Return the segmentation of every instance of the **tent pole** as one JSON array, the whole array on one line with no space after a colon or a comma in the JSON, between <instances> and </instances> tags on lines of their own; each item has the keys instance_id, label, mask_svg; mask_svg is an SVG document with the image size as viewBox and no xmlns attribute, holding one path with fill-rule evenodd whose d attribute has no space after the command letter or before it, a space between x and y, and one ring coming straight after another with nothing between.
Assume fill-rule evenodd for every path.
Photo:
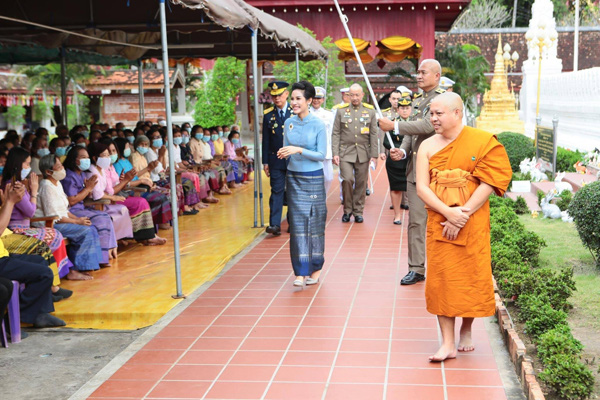
<instances>
[{"instance_id":1,"label":"tent pole","mask_svg":"<svg viewBox=\"0 0 600 400\"><path fill-rule=\"evenodd\" d=\"M330 92L328 88L328 76L329 62L329 58L326 59L325 73L325 77L324 88L328 94Z\"/></svg>"},{"instance_id":2,"label":"tent pole","mask_svg":"<svg viewBox=\"0 0 600 400\"><path fill-rule=\"evenodd\" d=\"M300 80L300 74L299 67L300 69L299 62L299 50L297 46L295 50L296 66L296 81L299 82Z\"/></svg>"},{"instance_id":3,"label":"tent pole","mask_svg":"<svg viewBox=\"0 0 600 400\"><path fill-rule=\"evenodd\" d=\"M258 198L255 192L255 227L257 227L257 220L256 216L257 208L257 203L260 210L260 227L264 227L263 191L262 190L262 167L261 154L259 135L259 118L260 118L258 97L261 92L258 80L258 49L258 39L257 41L258 34L257 30L253 30L252 35L252 69L253 75L254 97L254 144L254 166L255 174L254 179L255 183L258 187Z\"/></svg>"},{"instance_id":4,"label":"tent pole","mask_svg":"<svg viewBox=\"0 0 600 400\"><path fill-rule=\"evenodd\" d=\"M68 125L67 106L67 95L66 72L66 68L65 51L64 46L61 50L61 57L60 61L61 69L61 79L60 83L61 87L61 107L62 125Z\"/></svg>"},{"instance_id":5,"label":"tent pole","mask_svg":"<svg viewBox=\"0 0 600 400\"><path fill-rule=\"evenodd\" d=\"M143 64L141 59L139 59L138 62L138 86L139 108L139 118L140 122L145 120L144 97L144 93L143 70Z\"/></svg>"},{"instance_id":6,"label":"tent pole","mask_svg":"<svg viewBox=\"0 0 600 400\"><path fill-rule=\"evenodd\" d=\"M176 183L173 140L170 88L169 75L169 64L166 25L165 0L159 0L162 56L166 118L168 140L169 170L169 178L172 188L170 192L171 198L171 206L173 218L173 237L176 285L176 289L177 293L171 297L178 299L186 297L182 291L181 266L180 254L179 233L177 210L179 209L177 203L177 192L175 188Z\"/></svg>"}]
</instances>

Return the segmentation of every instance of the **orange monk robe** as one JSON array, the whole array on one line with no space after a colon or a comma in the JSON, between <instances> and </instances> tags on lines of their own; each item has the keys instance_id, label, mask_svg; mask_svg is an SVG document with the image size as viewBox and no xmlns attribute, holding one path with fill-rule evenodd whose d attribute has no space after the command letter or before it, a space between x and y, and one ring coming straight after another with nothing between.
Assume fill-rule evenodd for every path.
<instances>
[{"instance_id":1,"label":"orange monk robe","mask_svg":"<svg viewBox=\"0 0 600 400\"><path fill-rule=\"evenodd\" d=\"M445 222L445 217L428 208L427 239L427 265L426 296L427 309L431 314L453 317L481 317L494 315L495 305L491 267L490 222L489 209L489 200L471 216L454 241L450 241L442 237L443 226L439 223ZM430 188L448 206L462 206L482 182L492 186L497 195L502 196L510 183L512 172L509 160L504 148L491 133L465 126L457 138L429 159L429 168L431 181Z\"/></svg>"}]
</instances>

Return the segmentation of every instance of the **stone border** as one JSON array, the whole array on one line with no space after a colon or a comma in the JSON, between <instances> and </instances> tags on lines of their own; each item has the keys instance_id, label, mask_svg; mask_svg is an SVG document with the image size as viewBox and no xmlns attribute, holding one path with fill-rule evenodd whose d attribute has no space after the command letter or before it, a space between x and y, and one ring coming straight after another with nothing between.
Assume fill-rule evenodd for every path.
<instances>
[{"instance_id":1,"label":"stone border","mask_svg":"<svg viewBox=\"0 0 600 400\"><path fill-rule=\"evenodd\" d=\"M515 367L516 372L520 379L523 391L528 400L546 400L535 375L532 360L526 353L526 347L516 331L512 320L500 296L498 287L494 278L494 285L496 308L496 316L498 321L498 325L511 359Z\"/></svg>"}]
</instances>

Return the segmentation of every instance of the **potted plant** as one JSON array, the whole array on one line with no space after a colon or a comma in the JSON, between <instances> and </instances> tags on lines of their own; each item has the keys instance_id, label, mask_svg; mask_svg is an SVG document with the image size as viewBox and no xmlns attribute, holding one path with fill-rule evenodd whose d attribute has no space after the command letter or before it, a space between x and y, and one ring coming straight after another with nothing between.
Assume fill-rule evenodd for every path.
<instances>
[{"instance_id":1,"label":"potted plant","mask_svg":"<svg viewBox=\"0 0 600 400\"><path fill-rule=\"evenodd\" d=\"M5 118L7 122L10 129L14 129L18 131L22 131L23 124L25 123L25 117L26 111L25 107L18 105L13 105L7 108L7 112L5 114Z\"/></svg>"}]
</instances>

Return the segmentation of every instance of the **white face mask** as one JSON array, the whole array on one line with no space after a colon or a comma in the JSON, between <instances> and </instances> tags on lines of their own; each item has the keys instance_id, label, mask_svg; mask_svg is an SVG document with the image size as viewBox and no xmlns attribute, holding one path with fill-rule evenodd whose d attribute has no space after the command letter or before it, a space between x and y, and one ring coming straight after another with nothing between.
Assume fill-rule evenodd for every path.
<instances>
[{"instance_id":1,"label":"white face mask","mask_svg":"<svg viewBox=\"0 0 600 400\"><path fill-rule=\"evenodd\" d=\"M111 160L110 157L99 157L96 162L96 165L101 168L103 169L107 169L109 168L111 164Z\"/></svg>"},{"instance_id":2,"label":"white face mask","mask_svg":"<svg viewBox=\"0 0 600 400\"><path fill-rule=\"evenodd\" d=\"M66 171L64 168L58 171L53 171L52 174L52 178L58 181L59 181L63 180L66 176Z\"/></svg>"}]
</instances>

